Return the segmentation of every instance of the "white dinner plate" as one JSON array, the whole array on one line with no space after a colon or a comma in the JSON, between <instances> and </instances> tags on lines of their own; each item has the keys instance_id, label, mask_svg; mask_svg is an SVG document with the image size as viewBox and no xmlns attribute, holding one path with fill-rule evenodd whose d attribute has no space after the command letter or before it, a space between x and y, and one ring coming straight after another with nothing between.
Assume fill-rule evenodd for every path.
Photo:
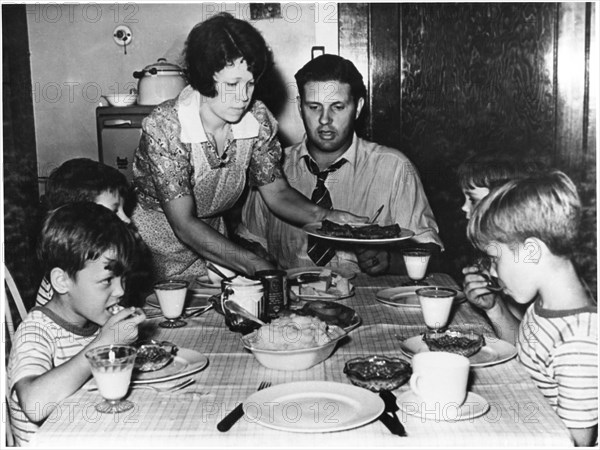
<instances>
[{"instance_id":1,"label":"white dinner plate","mask_svg":"<svg viewBox=\"0 0 600 450\"><path fill-rule=\"evenodd\" d=\"M505 362L513 358L517 355L516 347L508 342L495 338L485 337L486 343L477 353L469 357L471 367L485 367ZM400 344L402 352L407 356L412 358L413 354L430 351L426 343L422 340L422 335L417 335L405 340Z\"/></svg>"},{"instance_id":2,"label":"white dinner plate","mask_svg":"<svg viewBox=\"0 0 600 450\"><path fill-rule=\"evenodd\" d=\"M400 236L394 238L372 239L361 239L331 236L323 234L318 230L322 226L321 221L304 225L303 229L306 234L324 239L341 242L351 243L374 244L386 244L398 242L408 239L414 236L414 232L405 228L401 228Z\"/></svg>"},{"instance_id":3,"label":"white dinner plate","mask_svg":"<svg viewBox=\"0 0 600 450\"><path fill-rule=\"evenodd\" d=\"M173 361L162 369L150 372L140 372L134 371L132 375L132 384L144 384L168 381L180 378L200 371L208 365L208 358L200 353L194 350L182 348L178 348L177 354L174 356Z\"/></svg>"},{"instance_id":4,"label":"white dinner plate","mask_svg":"<svg viewBox=\"0 0 600 450\"><path fill-rule=\"evenodd\" d=\"M354 296L355 292L354 285L350 290L348 294L337 294L329 292L318 295L298 294L293 288L298 286L290 286L290 291L293 295L299 299L308 300L317 300L332 301L343 300Z\"/></svg>"},{"instance_id":5,"label":"white dinner plate","mask_svg":"<svg viewBox=\"0 0 600 450\"><path fill-rule=\"evenodd\" d=\"M350 270L345 269L341 267L329 268L330 267L308 266L306 267L302 267L290 269L286 269L287 279L296 278L300 275L309 274L319 274L325 269L331 270L332 274L336 275L341 276L350 280L356 277L356 273Z\"/></svg>"},{"instance_id":6,"label":"white dinner plate","mask_svg":"<svg viewBox=\"0 0 600 450\"><path fill-rule=\"evenodd\" d=\"M332 274L338 276L351 280L356 276L356 273L340 268L331 269L317 266L311 267L303 267L286 270L288 280L290 279L294 279L302 275L318 275L325 269L331 270ZM352 297L356 293L353 285L348 294L337 294L331 293L316 295L299 294L291 289L295 286L291 286L290 290L293 295L299 299L308 300L318 300L333 301L345 299Z\"/></svg>"},{"instance_id":7,"label":"white dinner plate","mask_svg":"<svg viewBox=\"0 0 600 450\"><path fill-rule=\"evenodd\" d=\"M447 286L432 286L428 285L426 286L402 286L384 289L376 293L376 300L382 303L393 306L409 308L416 308L420 309L420 304L415 291L422 288L436 287L447 288ZM458 294L453 303L458 304L463 302L467 299L463 292L454 288L450 288L458 291Z\"/></svg>"},{"instance_id":8,"label":"white dinner plate","mask_svg":"<svg viewBox=\"0 0 600 450\"><path fill-rule=\"evenodd\" d=\"M292 432L307 433L317 433L339 431L360 427L378 418L384 410L384 402L379 396L368 390L348 384L324 381L304 381L280 384L254 393L243 403L244 412L248 421L257 423L268 428Z\"/></svg>"},{"instance_id":9,"label":"white dinner plate","mask_svg":"<svg viewBox=\"0 0 600 450\"><path fill-rule=\"evenodd\" d=\"M397 400L398 407L406 414L414 415L423 419L435 421L448 421L450 422L468 420L479 417L487 413L490 407L489 403L481 396L472 392L468 392L464 403L459 408L457 404L439 405L435 408L427 408L423 409L423 404L421 398L414 393L413 391L409 390L400 395Z\"/></svg>"},{"instance_id":10,"label":"white dinner plate","mask_svg":"<svg viewBox=\"0 0 600 450\"><path fill-rule=\"evenodd\" d=\"M209 300L210 296L214 295L214 289L209 292L199 293L195 293L189 292L186 298L185 309L187 313L197 311L201 309L206 309L211 306ZM151 293L146 299L146 304L152 307L160 309L160 305L157 298L155 293Z\"/></svg>"}]
</instances>

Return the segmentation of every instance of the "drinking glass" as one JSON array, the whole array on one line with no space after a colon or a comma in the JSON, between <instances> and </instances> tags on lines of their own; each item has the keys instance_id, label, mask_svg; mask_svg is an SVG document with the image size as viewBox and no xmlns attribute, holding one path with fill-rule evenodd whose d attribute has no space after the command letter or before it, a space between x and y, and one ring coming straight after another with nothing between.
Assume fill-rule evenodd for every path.
<instances>
[{"instance_id":1,"label":"drinking glass","mask_svg":"<svg viewBox=\"0 0 600 450\"><path fill-rule=\"evenodd\" d=\"M404 284L407 285L428 285L428 283L422 280L425 278L428 264L431 254L430 250L426 249L420 249L416 248L414 249L408 249L403 251L403 256L408 276L412 281Z\"/></svg>"},{"instance_id":2,"label":"drinking glass","mask_svg":"<svg viewBox=\"0 0 600 450\"><path fill-rule=\"evenodd\" d=\"M137 351L135 347L124 345L109 345L95 348L86 352L85 355L90 365L93 376L104 401L95 406L96 410L102 413L117 413L126 411L134 407L133 403L123 399L126 395L128 391Z\"/></svg>"},{"instance_id":3,"label":"drinking glass","mask_svg":"<svg viewBox=\"0 0 600 450\"><path fill-rule=\"evenodd\" d=\"M430 331L443 331L448 323L453 302L458 292L454 289L439 287L428 287L415 290L421 306L424 321Z\"/></svg>"},{"instance_id":4,"label":"drinking glass","mask_svg":"<svg viewBox=\"0 0 600 450\"><path fill-rule=\"evenodd\" d=\"M176 328L185 326L188 323L180 319L183 312L187 293L188 282L184 280L169 279L156 282L153 287L155 292L162 312L167 320L159 323L159 326L165 328Z\"/></svg>"}]
</instances>

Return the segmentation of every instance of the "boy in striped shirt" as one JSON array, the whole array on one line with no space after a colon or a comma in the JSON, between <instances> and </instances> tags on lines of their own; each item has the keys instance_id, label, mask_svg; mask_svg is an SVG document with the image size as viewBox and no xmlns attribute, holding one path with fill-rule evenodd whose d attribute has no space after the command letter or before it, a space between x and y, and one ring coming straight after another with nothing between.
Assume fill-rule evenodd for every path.
<instances>
[{"instance_id":1,"label":"boy in striped shirt","mask_svg":"<svg viewBox=\"0 0 600 450\"><path fill-rule=\"evenodd\" d=\"M130 269L135 247L134 237L123 222L112 212L103 206L88 201L65 205L51 212L44 223L38 253L54 292L52 300L42 307L34 307L15 332L7 369L11 424L17 445L27 445L38 427L54 410L57 404L81 387L91 376L90 366L84 355L87 350L104 345L133 343L137 338L138 326L146 317L141 309L125 308L113 315L112 310L124 294L123 279Z\"/></svg>"},{"instance_id":2,"label":"boy in striped shirt","mask_svg":"<svg viewBox=\"0 0 600 450\"><path fill-rule=\"evenodd\" d=\"M486 312L502 339L516 343L519 359L543 394L569 429L576 446L591 446L597 441L598 407L598 360L597 306L579 279L570 258L575 246L581 215L581 204L575 185L563 172L556 172L510 182L492 191L475 209L469 223L467 233L474 246L487 254L491 264L490 274L499 279L504 292L523 304L533 300L520 324L503 302L496 302Z\"/></svg>"}]
</instances>

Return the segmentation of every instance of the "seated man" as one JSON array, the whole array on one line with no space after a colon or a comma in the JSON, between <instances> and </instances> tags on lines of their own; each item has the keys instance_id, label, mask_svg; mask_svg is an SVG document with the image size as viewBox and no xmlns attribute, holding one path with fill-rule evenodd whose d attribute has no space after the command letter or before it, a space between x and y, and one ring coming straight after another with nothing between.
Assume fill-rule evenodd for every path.
<instances>
[{"instance_id":1,"label":"seated man","mask_svg":"<svg viewBox=\"0 0 600 450\"><path fill-rule=\"evenodd\" d=\"M414 240L409 244L437 248L442 246L438 234L438 228L414 166L401 152L357 137L353 128L365 103L366 90L362 77L352 62L336 55L327 54L313 59L295 74L299 92L299 109L306 132L305 140L284 150L284 171L291 186L324 207L347 210L359 215L371 217L380 206L384 206L376 222L381 225L398 224L415 232ZM324 241L316 239L317 244L310 242L302 230L274 216L268 209L257 191L251 191L242 211L241 223L238 227L238 235L246 240L261 244L282 268L321 265L347 268L355 272L363 271L372 275L403 271L404 265L399 253L390 258L389 246L362 246L326 248L322 249Z\"/></svg>"}]
</instances>

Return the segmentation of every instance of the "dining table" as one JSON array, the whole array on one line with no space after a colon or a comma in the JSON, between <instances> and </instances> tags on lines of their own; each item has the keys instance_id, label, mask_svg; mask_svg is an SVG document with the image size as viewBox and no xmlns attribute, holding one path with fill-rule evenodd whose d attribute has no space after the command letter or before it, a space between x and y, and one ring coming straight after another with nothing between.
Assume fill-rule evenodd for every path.
<instances>
[{"instance_id":1,"label":"dining table","mask_svg":"<svg viewBox=\"0 0 600 450\"><path fill-rule=\"evenodd\" d=\"M450 412L431 411L423 416L415 415L407 408L398 410L397 414L406 431L405 437L392 434L381 421L375 419L359 426L324 432L294 428L297 414L291 411L288 429L274 429L266 426L254 415L246 414L227 432L217 431L217 424L239 404L256 392L262 381L275 386L303 382L331 382L352 385L343 369L346 362L355 357L378 355L402 358L409 362L411 358L402 351L402 342L426 332L420 308L415 306L391 305L377 300L377 293L385 289L402 286L411 281L403 275L370 276L360 273L352 281L355 295L338 301L355 310L361 320L360 325L348 333L328 359L306 370L284 371L264 368L243 345L240 334L229 330L222 315L213 309L195 317L188 318L186 327L168 329L157 326L163 319L152 306L145 307L150 317L143 325L143 332L154 339L172 342L182 349L194 350L208 359L206 367L188 376L196 382L179 391L161 392L133 387L126 398L134 404L133 409L119 414L101 414L94 408L102 399L98 391L83 387L58 404L31 441L30 446L48 448L150 448L221 447L277 448L302 447L320 448L449 447L561 448L574 446L569 431L537 388L516 357L481 367L471 367L468 390L489 404L484 414L455 421ZM484 335L488 343L499 340L485 316L466 300L453 305L450 327L462 330L473 330ZM427 284L460 289L456 281L447 274L433 273L426 278ZM392 391L398 399L410 392L407 383ZM315 410L315 421L326 420L326 413Z\"/></svg>"}]
</instances>

